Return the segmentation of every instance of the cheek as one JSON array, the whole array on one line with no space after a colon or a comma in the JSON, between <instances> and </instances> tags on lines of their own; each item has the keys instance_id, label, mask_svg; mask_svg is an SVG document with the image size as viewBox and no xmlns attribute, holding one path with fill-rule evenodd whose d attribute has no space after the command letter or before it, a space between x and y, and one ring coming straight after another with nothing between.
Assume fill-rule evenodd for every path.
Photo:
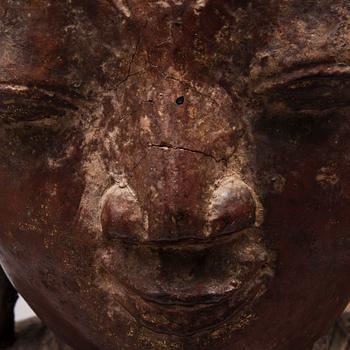
<instances>
[{"instance_id":1,"label":"cheek","mask_svg":"<svg viewBox=\"0 0 350 350\"><path fill-rule=\"evenodd\" d=\"M276 255L276 275L270 289L284 305L292 301L293 309L306 310L304 305L323 305L325 300L337 300L333 296L348 293L343 282L348 279L350 259L350 243L348 229L350 225L350 160L348 156L350 148L350 132L346 120L336 122L335 118L333 124L317 125L306 133L295 134L297 129L292 128L292 133L285 132L276 136L276 129L269 128L256 130L256 146L259 154L252 162L256 167L257 182L264 208L264 221L261 228L269 247ZM300 301L300 307L295 307ZM281 132L284 130L281 124Z\"/></svg>"},{"instance_id":2,"label":"cheek","mask_svg":"<svg viewBox=\"0 0 350 350\"><path fill-rule=\"evenodd\" d=\"M79 151L79 138L76 132L71 131L32 129L22 130L2 130L0 161L0 205L3 209L0 214L0 221L1 231L4 232L3 241L10 238L19 244L38 240L46 244L48 237L54 239L70 230L72 223L77 212L84 185L80 175L81 155Z\"/></svg>"},{"instance_id":3,"label":"cheek","mask_svg":"<svg viewBox=\"0 0 350 350\"><path fill-rule=\"evenodd\" d=\"M350 223L350 161L348 154L350 147L350 133L347 124L334 118L333 123L317 124L305 134L292 135L284 133L283 137L277 137L274 131L257 134L257 145L260 155L256 163L258 167L257 173L261 175L259 179L265 210L265 218L264 225L267 237L281 254L281 260L287 265L305 264L304 270L313 269L318 272L324 269L331 270L330 261L342 256L349 248L348 244L338 245L348 238L347 229ZM342 266L343 262L337 265Z\"/></svg>"},{"instance_id":4,"label":"cheek","mask_svg":"<svg viewBox=\"0 0 350 350\"><path fill-rule=\"evenodd\" d=\"M306 204L304 199L321 203L329 203L336 195L340 196L349 176L348 168L350 164L350 160L347 155L350 148L350 130L344 117L332 116L326 118L300 119L295 118L261 121L257 124L255 137L256 149L260 152L254 161L258 169L259 181L266 197L284 197L292 202L298 202Z\"/></svg>"}]
</instances>

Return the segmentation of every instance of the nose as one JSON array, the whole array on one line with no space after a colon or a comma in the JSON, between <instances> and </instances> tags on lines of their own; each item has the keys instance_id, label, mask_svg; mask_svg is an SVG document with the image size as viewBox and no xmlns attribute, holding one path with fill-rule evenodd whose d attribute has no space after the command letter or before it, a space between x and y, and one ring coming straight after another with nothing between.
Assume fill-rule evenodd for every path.
<instances>
[{"instance_id":1,"label":"nose","mask_svg":"<svg viewBox=\"0 0 350 350\"><path fill-rule=\"evenodd\" d=\"M164 79L164 76L152 72L141 78L121 95L118 110L106 115L106 156L104 160L108 166L109 172L117 183L119 178L125 187L114 186L103 196L101 221L104 234L110 238L138 240L151 242L193 240L204 240L220 235L232 233L254 224L255 220L255 196L238 174L242 171L237 154L244 152L245 142L241 142L246 136L245 125L241 120L242 113L239 102L222 87L209 85L196 79L189 84L177 79ZM119 119L120 115L126 116Z\"/></svg>"},{"instance_id":2,"label":"nose","mask_svg":"<svg viewBox=\"0 0 350 350\"><path fill-rule=\"evenodd\" d=\"M127 240L143 240L147 238L145 229L146 223L143 217L141 208L134 195L128 187L112 186L105 194L102 200L101 222L103 231L108 238L117 238Z\"/></svg>"},{"instance_id":3,"label":"nose","mask_svg":"<svg viewBox=\"0 0 350 350\"><path fill-rule=\"evenodd\" d=\"M160 241L172 242L186 239L198 241L203 240L208 240L223 235L235 234L251 226L255 223L255 219L256 205L252 190L241 180L235 176L231 176L222 180L211 193L207 201L202 206L204 210L201 218L194 219L195 213L191 212L173 217L170 221L166 216L157 219L166 222L172 222L177 229L186 226L186 229L179 232L168 226L168 231L155 233L149 225L149 221L148 214L142 210L142 207L138 201L135 193L128 187L120 188L117 184L107 191L102 200L101 222L104 236L110 239L118 239L145 242ZM197 222L202 221L202 225L195 224L191 227L187 227L193 222ZM161 226L166 229L166 225ZM200 227L200 232L196 231Z\"/></svg>"},{"instance_id":4,"label":"nose","mask_svg":"<svg viewBox=\"0 0 350 350\"><path fill-rule=\"evenodd\" d=\"M208 209L207 227L208 227L207 235L212 236L225 235L238 232L253 225L256 220L256 204L253 192L242 180L235 176L231 176L226 178L220 182L219 186L213 191Z\"/></svg>"}]
</instances>

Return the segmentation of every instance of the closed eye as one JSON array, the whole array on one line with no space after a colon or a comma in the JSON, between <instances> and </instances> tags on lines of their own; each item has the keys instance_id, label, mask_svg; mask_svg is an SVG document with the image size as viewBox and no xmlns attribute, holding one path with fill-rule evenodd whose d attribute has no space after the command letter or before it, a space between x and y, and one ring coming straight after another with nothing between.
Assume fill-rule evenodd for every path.
<instances>
[{"instance_id":1,"label":"closed eye","mask_svg":"<svg viewBox=\"0 0 350 350\"><path fill-rule=\"evenodd\" d=\"M276 87L264 96L265 105L270 113L274 114L283 112L287 114L295 113L300 114L322 114L337 109L346 107L350 107L350 76L339 77L325 76L313 76L293 81L285 85Z\"/></svg>"},{"instance_id":2,"label":"closed eye","mask_svg":"<svg viewBox=\"0 0 350 350\"><path fill-rule=\"evenodd\" d=\"M306 69L295 70L288 73L276 76L272 79L268 79L254 88L254 95L258 97L262 102L265 115L273 116L277 115L284 116L302 116L323 115L333 111L339 110L350 107L350 67L346 65L328 64L316 65Z\"/></svg>"},{"instance_id":3,"label":"closed eye","mask_svg":"<svg viewBox=\"0 0 350 350\"><path fill-rule=\"evenodd\" d=\"M5 123L37 121L48 118L57 118L65 116L66 112L70 110L76 110L78 109L70 97L58 92L35 87L30 87L15 85L0 84L0 122Z\"/></svg>"}]
</instances>

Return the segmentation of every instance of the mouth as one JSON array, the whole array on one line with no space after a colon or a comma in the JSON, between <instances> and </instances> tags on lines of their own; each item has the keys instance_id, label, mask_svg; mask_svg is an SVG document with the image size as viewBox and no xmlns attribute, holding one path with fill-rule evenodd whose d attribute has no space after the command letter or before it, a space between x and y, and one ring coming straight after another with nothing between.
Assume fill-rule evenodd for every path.
<instances>
[{"instance_id":1,"label":"mouth","mask_svg":"<svg viewBox=\"0 0 350 350\"><path fill-rule=\"evenodd\" d=\"M266 286L262 283L261 279L267 271L259 270L251 278L235 288L221 293L210 293L204 294L199 291L183 296L163 293L151 293L140 295L135 294L129 298L134 301L135 312L132 315L142 315L139 321L144 327L156 332L182 337L187 337L204 333L214 330L236 318L238 322L243 313L249 309L254 303L266 290ZM128 293L133 293L130 288Z\"/></svg>"},{"instance_id":2,"label":"mouth","mask_svg":"<svg viewBox=\"0 0 350 350\"><path fill-rule=\"evenodd\" d=\"M99 262L96 266L103 266L98 273L100 280L108 281L105 289L111 301L122 305L125 310L144 327L154 332L186 337L216 329L228 322L238 322L243 313L250 309L259 297L265 293L268 280L272 277L271 257L255 229L250 229L231 240L225 239L203 244L157 245L134 245L120 241L102 249L97 258Z\"/></svg>"}]
</instances>

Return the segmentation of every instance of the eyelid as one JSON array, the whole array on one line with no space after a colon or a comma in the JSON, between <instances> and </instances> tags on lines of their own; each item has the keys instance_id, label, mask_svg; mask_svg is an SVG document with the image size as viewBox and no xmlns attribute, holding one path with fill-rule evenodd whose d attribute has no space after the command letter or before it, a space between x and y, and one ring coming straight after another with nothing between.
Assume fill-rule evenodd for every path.
<instances>
[{"instance_id":1,"label":"eyelid","mask_svg":"<svg viewBox=\"0 0 350 350\"><path fill-rule=\"evenodd\" d=\"M338 64L320 64L309 68L297 69L287 73L283 73L273 77L267 79L263 82L253 87L253 92L258 95L262 95L279 87L287 86L296 82L303 80L319 78L350 78L350 65Z\"/></svg>"},{"instance_id":2,"label":"eyelid","mask_svg":"<svg viewBox=\"0 0 350 350\"><path fill-rule=\"evenodd\" d=\"M0 84L0 108L1 120L6 123L33 122L51 118L56 118L65 116L68 110L78 110L78 106L76 104L77 94L72 93L68 94L63 90L59 91L35 86L29 86L10 84Z\"/></svg>"},{"instance_id":3,"label":"eyelid","mask_svg":"<svg viewBox=\"0 0 350 350\"><path fill-rule=\"evenodd\" d=\"M0 104L2 97L11 97L14 99L31 99L35 102L46 102L65 109L78 109L73 98L61 92L51 89L42 88L34 86L30 86L7 84L0 84Z\"/></svg>"}]
</instances>

